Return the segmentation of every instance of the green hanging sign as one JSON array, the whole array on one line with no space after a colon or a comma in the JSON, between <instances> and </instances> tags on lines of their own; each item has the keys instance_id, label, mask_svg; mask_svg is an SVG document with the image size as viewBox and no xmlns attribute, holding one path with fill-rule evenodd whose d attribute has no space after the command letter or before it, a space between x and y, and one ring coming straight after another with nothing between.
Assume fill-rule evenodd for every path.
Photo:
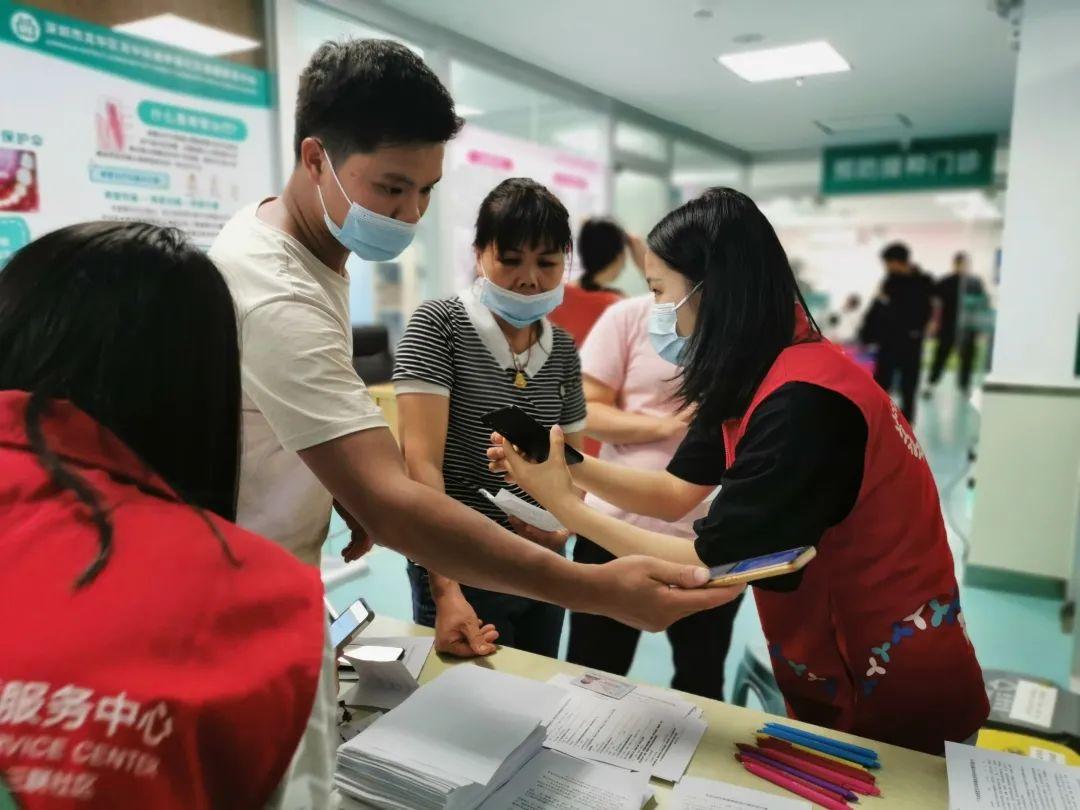
<instances>
[{"instance_id":1,"label":"green hanging sign","mask_svg":"<svg viewBox=\"0 0 1080 810\"><path fill-rule=\"evenodd\" d=\"M906 147L898 142L829 147L824 150L821 189L825 195L892 192L981 187L992 185L994 181L994 165L997 140L996 135L971 135L945 138L914 139Z\"/></svg>"}]
</instances>

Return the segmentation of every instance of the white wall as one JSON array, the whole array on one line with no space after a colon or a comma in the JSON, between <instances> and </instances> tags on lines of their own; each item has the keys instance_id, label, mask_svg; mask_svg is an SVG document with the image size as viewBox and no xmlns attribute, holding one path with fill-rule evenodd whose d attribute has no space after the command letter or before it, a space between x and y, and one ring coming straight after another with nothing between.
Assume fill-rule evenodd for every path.
<instances>
[{"instance_id":1,"label":"white wall","mask_svg":"<svg viewBox=\"0 0 1080 810\"><path fill-rule=\"evenodd\" d=\"M977 475L978 485L969 562L977 565L1065 580L1073 570L1080 441L1080 382L1073 373L1080 303L1080 123L1080 5L1074 0L1025 0L1012 133L1012 150L1003 245L1003 263L993 369L985 391Z\"/></svg>"},{"instance_id":2,"label":"white wall","mask_svg":"<svg viewBox=\"0 0 1080 810\"><path fill-rule=\"evenodd\" d=\"M1057 385L1080 388L1080 381L1074 373L1080 300L1080 49L1080 4L1074 0L1029 0L1025 3L1012 131L1012 152L1003 249L1002 288L993 371L994 380L1035 385Z\"/></svg>"}]
</instances>

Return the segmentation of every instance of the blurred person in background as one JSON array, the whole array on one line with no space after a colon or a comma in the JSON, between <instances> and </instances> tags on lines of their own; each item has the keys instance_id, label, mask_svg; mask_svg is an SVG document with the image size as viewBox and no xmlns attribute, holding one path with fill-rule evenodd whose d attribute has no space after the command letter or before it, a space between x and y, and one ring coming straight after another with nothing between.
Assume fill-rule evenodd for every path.
<instances>
[{"instance_id":1,"label":"blurred person in background","mask_svg":"<svg viewBox=\"0 0 1080 810\"><path fill-rule=\"evenodd\" d=\"M583 271L577 282L567 284L562 304L551 315L551 321L568 331L578 346L583 344L594 324L607 308L621 299L624 295L618 289L611 287L624 268L628 249L636 266L643 268L644 245L640 238L626 234L619 225L609 219L591 218L583 223L577 239L577 255Z\"/></svg>"},{"instance_id":2,"label":"blurred person in background","mask_svg":"<svg viewBox=\"0 0 1080 810\"><path fill-rule=\"evenodd\" d=\"M550 320L569 332L579 347L583 345L595 323L608 308L623 298L622 292L611 286L625 267L627 251L638 270L643 271L645 246L639 237L627 233L613 220L602 218L590 218L583 223L578 235L577 252L583 270L579 281L567 284L563 303L551 314ZM586 436L583 449L588 455L597 456L602 444L596 438Z\"/></svg>"},{"instance_id":3,"label":"blurred person in background","mask_svg":"<svg viewBox=\"0 0 1080 810\"><path fill-rule=\"evenodd\" d=\"M976 348L977 328L976 320L980 312L986 307L988 298L981 280L970 273L970 258L965 252L959 252L954 256L952 272L937 282L934 289L935 310L930 333L936 335L937 341L927 387L923 394L925 398L930 398L954 349L957 349L959 364L957 381L959 390L966 394L970 389Z\"/></svg>"},{"instance_id":4,"label":"blurred person in background","mask_svg":"<svg viewBox=\"0 0 1080 810\"><path fill-rule=\"evenodd\" d=\"M588 412L587 435L603 442L599 459L642 470L664 471L685 437L694 410L681 408L677 397L679 367L661 358L651 344L648 326L653 303L651 294L619 301L602 314L580 350ZM677 621L666 631L672 647L674 669L673 688L718 700L724 700L724 665L740 600ZM640 635L638 630L608 618L581 613L571 613L567 661L624 676L631 667ZM700 505L678 520L670 521L638 515L611 505L591 493L585 500L593 508L636 526L685 539L688 545L695 539L694 521L707 515L707 504ZM573 554L575 562L595 564L613 560L615 556L586 537L578 535Z\"/></svg>"},{"instance_id":5,"label":"blurred person in background","mask_svg":"<svg viewBox=\"0 0 1080 810\"><path fill-rule=\"evenodd\" d=\"M842 306L827 316L823 333L826 338L839 345L846 346L856 342L861 319L862 301L861 297L855 293L851 293L846 297Z\"/></svg>"},{"instance_id":6,"label":"blurred person in background","mask_svg":"<svg viewBox=\"0 0 1080 810\"><path fill-rule=\"evenodd\" d=\"M932 315L933 280L912 262L908 246L900 242L894 242L886 247L881 254L886 276L864 320L860 335L861 342L877 346L874 378L885 391L891 393L898 377L902 412L912 425L915 421L916 397L919 381L924 338Z\"/></svg>"}]
</instances>

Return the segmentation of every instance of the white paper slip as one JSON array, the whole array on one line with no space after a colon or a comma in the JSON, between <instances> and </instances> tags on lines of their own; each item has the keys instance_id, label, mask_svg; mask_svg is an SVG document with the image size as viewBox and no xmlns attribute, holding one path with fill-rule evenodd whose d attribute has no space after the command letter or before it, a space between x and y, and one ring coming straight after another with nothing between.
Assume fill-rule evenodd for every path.
<instances>
[{"instance_id":1,"label":"white paper slip","mask_svg":"<svg viewBox=\"0 0 1080 810\"><path fill-rule=\"evenodd\" d=\"M956 810L1080 810L1080 769L1024 756L946 742L946 761L949 789L949 807Z\"/></svg>"},{"instance_id":2,"label":"white paper slip","mask_svg":"<svg viewBox=\"0 0 1080 810\"><path fill-rule=\"evenodd\" d=\"M549 512L544 509L529 503L507 490L499 490L495 496L483 489L479 489L480 493L507 515L516 517L524 522L541 530L550 532L557 531L563 528L560 522Z\"/></svg>"},{"instance_id":3,"label":"white paper slip","mask_svg":"<svg viewBox=\"0 0 1080 810\"><path fill-rule=\"evenodd\" d=\"M511 780L480 806L480 810L578 810L583 807L592 810L639 810L650 797L647 773L628 774L625 770L608 765L588 762L545 749L534 756Z\"/></svg>"},{"instance_id":4,"label":"white paper slip","mask_svg":"<svg viewBox=\"0 0 1080 810\"><path fill-rule=\"evenodd\" d=\"M636 685L599 673L588 672L571 681L573 685L615 699L620 699L634 691Z\"/></svg>"},{"instance_id":5,"label":"white paper slip","mask_svg":"<svg viewBox=\"0 0 1080 810\"><path fill-rule=\"evenodd\" d=\"M681 778L706 728L706 724L697 711L688 711L686 702L676 697L673 703L657 700L638 689L619 700L572 686L571 676L559 675L548 681L562 687L568 697L548 719L545 747L581 758L613 765L633 771L644 771L657 778L672 782Z\"/></svg>"},{"instance_id":6,"label":"white paper slip","mask_svg":"<svg viewBox=\"0 0 1080 810\"><path fill-rule=\"evenodd\" d=\"M1010 719L1016 720L1049 729L1051 727L1057 698L1057 688L1022 679L1017 681L1016 688L1009 714Z\"/></svg>"},{"instance_id":7,"label":"white paper slip","mask_svg":"<svg viewBox=\"0 0 1080 810\"><path fill-rule=\"evenodd\" d=\"M774 795L713 780L696 777L684 777L673 789L669 806L674 810L810 810L811 806L808 802Z\"/></svg>"},{"instance_id":8,"label":"white paper slip","mask_svg":"<svg viewBox=\"0 0 1080 810\"><path fill-rule=\"evenodd\" d=\"M356 685L345 695L344 701L347 706L364 706L383 709L393 709L418 688L417 679L434 644L434 637L385 637L365 639L364 644L348 648L344 652L345 659L352 665L358 676ZM401 661L381 662L364 660L356 656L360 646L400 647L405 651Z\"/></svg>"},{"instance_id":9,"label":"white paper slip","mask_svg":"<svg viewBox=\"0 0 1080 810\"><path fill-rule=\"evenodd\" d=\"M650 710L667 708L687 716L691 715L700 717L702 713L701 709L694 704L681 698L674 691L643 685L633 685L634 689L623 698ZM575 685L579 678L566 674L557 674L548 680L548 683L559 686L565 689Z\"/></svg>"}]
</instances>

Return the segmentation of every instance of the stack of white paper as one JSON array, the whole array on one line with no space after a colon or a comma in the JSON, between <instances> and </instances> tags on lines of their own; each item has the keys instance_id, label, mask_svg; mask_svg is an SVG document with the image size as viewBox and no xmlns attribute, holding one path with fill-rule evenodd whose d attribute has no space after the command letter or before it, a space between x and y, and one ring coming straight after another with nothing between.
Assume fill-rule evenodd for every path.
<instances>
[{"instance_id":1,"label":"stack of white paper","mask_svg":"<svg viewBox=\"0 0 1080 810\"><path fill-rule=\"evenodd\" d=\"M508 780L541 748L544 738L543 719L553 713L565 694L558 688L472 665L459 665L421 688L339 749L335 784L346 794L375 807L398 808L472 810Z\"/></svg>"},{"instance_id":2,"label":"stack of white paper","mask_svg":"<svg viewBox=\"0 0 1080 810\"><path fill-rule=\"evenodd\" d=\"M594 810L639 810L653 797L646 772L629 774L624 770L611 766L568 757L554 751L540 751L507 783L482 805L481 810L578 810L585 807Z\"/></svg>"},{"instance_id":3,"label":"stack of white paper","mask_svg":"<svg viewBox=\"0 0 1080 810\"><path fill-rule=\"evenodd\" d=\"M668 691L626 684L628 691L608 690L607 694L596 691L595 681L615 682L608 676L572 676L559 674L548 681L564 690L567 699L548 717L545 747L584 759L613 765L635 771L644 771L654 777L674 783L681 778L707 726L698 707Z\"/></svg>"}]
</instances>

